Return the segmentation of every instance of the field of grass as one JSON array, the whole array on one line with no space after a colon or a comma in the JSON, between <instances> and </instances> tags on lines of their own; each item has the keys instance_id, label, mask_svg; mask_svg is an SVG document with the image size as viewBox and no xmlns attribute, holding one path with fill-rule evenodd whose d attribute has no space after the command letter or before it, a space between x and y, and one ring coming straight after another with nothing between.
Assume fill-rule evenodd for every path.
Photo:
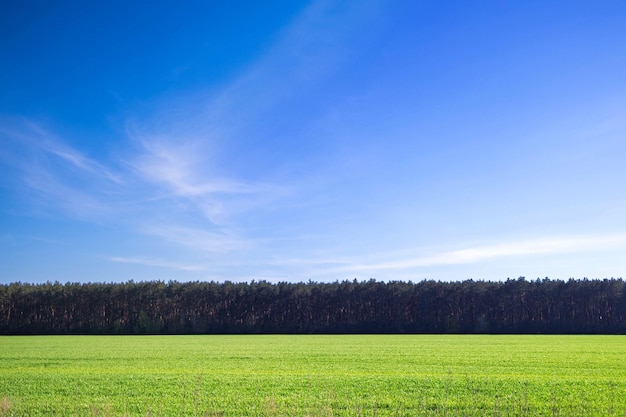
<instances>
[{"instance_id":1,"label":"field of grass","mask_svg":"<svg viewBox=\"0 0 626 417\"><path fill-rule=\"evenodd\" d=\"M302 336L88 336L0 337L0 416L556 416L626 416L626 336L369 336Z\"/></svg>"}]
</instances>

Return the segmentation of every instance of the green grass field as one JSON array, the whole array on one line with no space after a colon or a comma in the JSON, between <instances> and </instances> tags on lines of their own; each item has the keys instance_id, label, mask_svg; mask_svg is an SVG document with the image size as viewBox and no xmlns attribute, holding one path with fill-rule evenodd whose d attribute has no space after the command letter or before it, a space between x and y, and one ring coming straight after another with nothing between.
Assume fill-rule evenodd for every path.
<instances>
[{"instance_id":1,"label":"green grass field","mask_svg":"<svg viewBox=\"0 0 626 417\"><path fill-rule=\"evenodd\" d=\"M0 337L0 416L371 416L626 416L626 337L618 336L303 336L236 336Z\"/></svg>"}]
</instances>

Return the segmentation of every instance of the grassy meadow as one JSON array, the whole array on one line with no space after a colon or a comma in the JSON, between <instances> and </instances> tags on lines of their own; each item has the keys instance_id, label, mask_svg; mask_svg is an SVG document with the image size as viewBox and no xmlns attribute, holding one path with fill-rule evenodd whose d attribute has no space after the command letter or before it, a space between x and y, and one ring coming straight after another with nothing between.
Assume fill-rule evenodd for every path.
<instances>
[{"instance_id":1,"label":"grassy meadow","mask_svg":"<svg viewBox=\"0 0 626 417\"><path fill-rule=\"evenodd\" d=\"M0 337L0 416L626 416L626 336L608 336L348 335L313 335L269 336L50 336Z\"/></svg>"}]
</instances>

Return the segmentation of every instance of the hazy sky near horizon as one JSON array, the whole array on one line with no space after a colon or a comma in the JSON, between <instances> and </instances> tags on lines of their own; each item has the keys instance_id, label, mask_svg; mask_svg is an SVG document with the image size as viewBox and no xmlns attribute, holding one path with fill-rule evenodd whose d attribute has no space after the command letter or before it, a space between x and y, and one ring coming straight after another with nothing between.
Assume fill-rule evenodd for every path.
<instances>
[{"instance_id":1,"label":"hazy sky near horizon","mask_svg":"<svg viewBox=\"0 0 626 417\"><path fill-rule=\"evenodd\" d=\"M626 278L626 3L622 1L376 1L102 2L28 1L0 3L0 282L170 280L292 281L379 280L502 280L508 278Z\"/></svg>"}]
</instances>

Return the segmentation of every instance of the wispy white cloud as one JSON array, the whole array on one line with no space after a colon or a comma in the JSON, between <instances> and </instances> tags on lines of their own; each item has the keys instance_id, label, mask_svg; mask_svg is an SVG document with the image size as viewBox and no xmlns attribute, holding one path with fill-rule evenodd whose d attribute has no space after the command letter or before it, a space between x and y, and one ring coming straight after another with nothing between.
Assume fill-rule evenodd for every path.
<instances>
[{"instance_id":1,"label":"wispy white cloud","mask_svg":"<svg viewBox=\"0 0 626 417\"><path fill-rule=\"evenodd\" d=\"M49 130L30 120L23 118L0 117L0 139L3 144L2 160L12 171L12 180L10 186L15 189L23 196L35 202L34 206L35 212L53 208L84 219L96 219L110 214L117 201L115 197L123 188L121 176L109 168L66 144Z\"/></svg>"},{"instance_id":2,"label":"wispy white cloud","mask_svg":"<svg viewBox=\"0 0 626 417\"><path fill-rule=\"evenodd\" d=\"M325 0L317 0L306 7L277 37L271 46L236 77L206 92L195 92L164 100L152 118L129 121L126 134L137 147L138 152L127 160L129 166L144 180L163 189L172 198L180 198L199 210L212 224L223 226L230 223L236 215L272 205L276 201L290 194L295 187L288 184L295 179L282 175L283 181L264 181L260 172L256 174L254 180L235 175L240 168L225 160L229 155L220 152L235 143L249 141L251 135L258 135L258 128L267 124L264 118L271 112L284 112L283 106L306 89L312 88L340 65L349 53L350 35L359 30L378 4L374 1L363 2L358 5L339 4ZM222 166L228 166L230 175L219 172Z\"/></svg>"},{"instance_id":3,"label":"wispy white cloud","mask_svg":"<svg viewBox=\"0 0 626 417\"><path fill-rule=\"evenodd\" d=\"M438 279L457 279L468 274L484 274L484 271L500 271L490 276L495 279L500 279L511 273L549 275L563 273L563 259L568 259L567 264L581 265L580 259L592 259L600 254L626 250L626 234L603 234L599 235L556 236L502 242L475 246L468 246L461 249L434 251L426 247L418 249L343 256L288 258L276 258L266 263L275 269L268 268L267 276L287 277L292 280L304 280L368 279L374 277L379 279L412 280L428 277ZM620 272L614 272L614 266L609 265L602 270L601 276L619 276ZM585 267L567 273L573 274L583 273ZM539 268L531 265L542 265Z\"/></svg>"},{"instance_id":4,"label":"wispy white cloud","mask_svg":"<svg viewBox=\"0 0 626 417\"><path fill-rule=\"evenodd\" d=\"M626 234L615 234L613 235L591 235L552 237L548 237L510 242L503 242L490 245L479 246L425 255L416 254L412 257L406 257L371 263L349 263L338 269L346 271L392 270L450 265L470 264L484 262L499 258L533 256L552 254L565 254L585 252L594 252L626 247Z\"/></svg>"},{"instance_id":5,"label":"wispy white cloud","mask_svg":"<svg viewBox=\"0 0 626 417\"><path fill-rule=\"evenodd\" d=\"M231 218L234 214L247 211L261 203L265 203L285 194L287 187L261 182L248 182L222 177L214 173L205 145L196 142L176 143L155 139L149 140L145 138L141 140L142 151L129 165L145 180L165 190L173 198L181 198L191 203L214 224L222 224Z\"/></svg>"},{"instance_id":6,"label":"wispy white cloud","mask_svg":"<svg viewBox=\"0 0 626 417\"><path fill-rule=\"evenodd\" d=\"M258 203L269 194L276 195L281 187L265 184L256 184L221 178L214 179L202 165L203 159L191 145L174 146L156 142L146 143L141 152L135 155L134 163L111 161L118 167L115 171L81 153L33 122L25 120L18 123L6 123L0 123L5 161L13 167L15 178L12 184L33 203L34 211L43 212L53 209L84 221L121 223L132 232L150 235L171 243L204 252L228 252L249 247L250 242L227 228L215 226L234 212L247 210L250 204L247 200L255 197ZM189 206L203 215L200 219L189 218ZM185 222L193 220L193 227Z\"/></svg>"},{"instance_id":7,"label":"wispy white cloud","mask_svg":"<svg viewBox=\"0 0 626 417\"><path fill-rule=\"evenodd\" d=\"M92 159L88 158L76 150L69 147L59 142L46 141L46 142L41 143L41 149L49 153L49 154L57 157L82 171L86 172L101 179L111 181L118 184L122 183L121 176L112 172L110 169Z\"/></svg>"},{"instance_id":8,"label":"wispy white cloud","mask_svg":"<svg viewBox=\"0 0 626 417\"><path fill-rule=\"evenodd\" d=\"M76 169L102 179L119 183L121 180L119 176L102 164L66 144L50 130L27 118L16 118L0 117L0 135L6 145L5 151L12 152L10 163L19 164L22 169L26 169L33 164L52 163L60 164L64 169ZM15 151L25 152L22 158L16 157Z\"/></svg>"},{"instance_id":9,"label":"wispy white cloud","mask_svg":"<svg viewBox=\"0 0 626 417\"><path fill-rule=\"evenodd\" d=\"M185 271L202 271L206 270L206 267L198 265L191 265L167 261L166 260L158 259L147 257L132 257L114 256L110 256L106 258L112 262L121 263L125 263L142 265L146 266L170 268Z\"/></svg>"},{"instance_id":10,"label":"wispy white cloud","mask_svg":"<svg viewBox=\"0 0 626 417\"><path fill-rule=\"evenodd\" d=\"M187 247L194 250L204 252L226 252L248 248L251 246L251 241L240 237L229 231L214 231L204 230L200 228L194 228L186 226L179 226L167 224L153 224L146 225L140 229L142 233L160 238L166 241Z\"/></svg>"},{"instance_id":11,"label":"wispy white cloud","mask_svg":"<svg viewBox=\"0 0 626 417\"><path fill-rule=\"evenodd\" d=\"M88 191L72 185L65 181L63 179L40 166L31 166L22 176L23 183L28 189L28 198L38 200L37 211L44 211L51 207L80 218L84 220L89 219L98 221L113 214L113 201L107 201L104 196L92 191Z\"/></svg>"},{"instance_id":12,"label":"wispy white cloud","mask_svg":"<svg viewBox=\"0 0 626 417\"><path fill-rule=\"evenodd\" d=\"M232 154L222 150L250 136L258 126L265 125L267 112L278 111L304 89L311 88L345 59L349 36L358 26L346 24L347 18L353 23L364 18L372 3L348 6L325 0L314 2L279 35L272 46L237 77L221 86L215 86L210 92L202 91L166 98L161 101L162 110L149 117L132 117L127 120L127 130L113 140L118 141L117 153L97 160L71 145L71 141L56 136L51 129L27 119L8 121L0 118L0 139L11 141L10 150L0 149L0 156L14 166L20 182L18 189L38 201L37 206L44 210L52 208L72 217L97 223L112 222L122 225L131 233L147 235L194 251L222 254L228 252L249 250L272 240L271 236L254 236L242 215L294 204L293 178L288 174L263 176L263 172L255 172L252 180L246 167L237 166L228 159ZM169 267L177 264L157 257L110 257L111 261Z\"/></svg>"}]
</instances>

